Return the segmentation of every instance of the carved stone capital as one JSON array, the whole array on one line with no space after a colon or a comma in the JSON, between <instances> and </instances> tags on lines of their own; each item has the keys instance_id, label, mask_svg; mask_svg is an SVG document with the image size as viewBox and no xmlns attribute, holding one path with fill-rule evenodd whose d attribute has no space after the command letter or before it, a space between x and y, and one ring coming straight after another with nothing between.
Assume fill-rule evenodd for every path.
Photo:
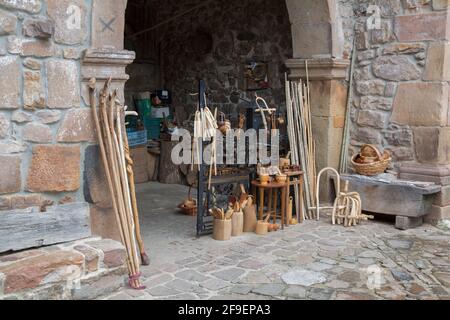
<instances>
[{"instance_id":1,"label":"carved stone capital","mask_svg":"<svg viewBox=\"0 0 450 320\"><path fill-rule=\"evenodd\" d=\"M320 58L322 59L288 59L285 64L291 71L289 79L293 80L306 79L308 75L311 81L330 80L342 80L347 78L348 74L348 69L350 65L350 60L345 59ZM308 66L308 72L306 71Z\"/></svg>"}]
</instances>

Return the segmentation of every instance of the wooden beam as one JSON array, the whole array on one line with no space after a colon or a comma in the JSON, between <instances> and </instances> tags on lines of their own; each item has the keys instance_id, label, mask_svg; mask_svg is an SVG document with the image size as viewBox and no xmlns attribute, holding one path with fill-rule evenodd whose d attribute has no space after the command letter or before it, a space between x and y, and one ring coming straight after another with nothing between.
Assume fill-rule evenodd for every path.
<instances>
[{"instance_id":1,"label":"wooden beam","mask_svg":"<svg viewBox=\"0 0 450 320\"><path fill-rule=\"evenodd\" d=\"M42 213L32 209L24 210L0 212L0 253L11 251L16 251L74 241L90 237L91 235L89 204L85 203L76 203L61 206L51 207L48 212Z\"/></svg>"}]
</instances>

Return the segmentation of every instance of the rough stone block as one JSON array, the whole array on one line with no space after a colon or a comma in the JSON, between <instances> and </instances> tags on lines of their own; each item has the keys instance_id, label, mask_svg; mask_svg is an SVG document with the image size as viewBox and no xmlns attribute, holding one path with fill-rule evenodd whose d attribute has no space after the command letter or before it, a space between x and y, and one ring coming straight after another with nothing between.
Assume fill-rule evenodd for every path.
<instances>
[{"instance_id":1,"label":"rough stone block","mask_svg":"<svg viewBox=\"0 0 450 320\"><path fill-rule=\"evenodd\" d=\"M22 39L12 35L7 38L7 50L10 54L17 55L22 53Z\"/></svg>"},{"instance_id":2,"label":"rough stone block","mask_svg":"<svg viewBox=\"0 0 450 320\"><path fill-rule=\"evenodd\" d=\"M37 108L45 108L46 105L44 89L41 83L41 73L38 71L24 71L24 91L23 96L24 104L24 108L33 110Z\"/></svg>"},{"instance_id":3,"label":"rough stone block","mask_svg":"<svg viewBox=\"0 0 450 320\"><path fill-rule=\"evenodd\" d=\"M51 128L49 126L37 123L29 123L23 128L22 135L24 141L36 143L50 143L53 141L53 137Z\"/></svg>"},{"instance_id":4,"label":"rough stone block","mask_svg":"<svg viewBox=\"0 0 450 320\"><path fill-rule=\"evenodd\" d=\"M420 79L421 73L422 73L420 68L418 68L415 62L407 57L408 56L383 56L376 59L373 64L373 71L375 75L379 78L386 80L395 81L407 81L416 80Z\"/></svg>"},{"instance_id":5,"label":"rough stone block","mask_svg":"<svg viewBox=\"0 0 450 320\"><path fill-rule=\"evenodd\" d=\"M382 112L369 110L363 110L359 112L357 123L361 126L368 126L370 127L382 129L386 127L388 122L387 118L388 118L386 114Z\"/></svg>"},{"instance_id":6,"label":"rough stone block","mask_svg":"<svg viewBox=\"0 0 450 320\"><path fill-rule=\"evenodd\" d=\"M8 0L0 0L0 6L2 6L6 8L19 10L34 14L39 13L42 7L42 0L12 0L14 1Z\"/></svg>"},{"instance_id":7,"label":"rough stone block","mask_svg":"<svg viewBox=\"0 0 450 320\"><path fill-rule=\"evenodd\" d=\"M11 118L11 121L21 124L26 123L33 121L33 116L29 113L20 110L15 112L14 113Z\"/></svg>"},{"instance_id":8,"label":"rough stone block","mask_svg":"<svg viewBox=\"0 0 450 320\"><path fill-rule=\"evenodd\" d=\"M75 191L80 188L80 146L36 146L33 151L32 163L28 173L27 190L31 192L65 192Z\"/></svg>"},{"instance_id":9,"label":"rough stone block","mask_svg":"<svg viewBox=\"0 0 450 320\"><path fill-rule=\"evenodd\" d=\"M415 160L415 154L413 148L399 147L389 147L385 149L390 152L394 161L411 161Z\"/></svg>"},{"instance_id":10,"label":"rough stone block","mask_svg":"<svg viewBox=\"0 0 450 320\"><path fill-rule=\"evenodd\" d=\"M55 110L41 110L43 111L39 111L35 114L41 123L46 124L52 124L57 122L60 121L61 117L61 111Z\"/></svg>"},{"instance_id":11,"label":"rough stone block","mask_svg":"<svg viewBox=\"0 0 450 320\"><path fill-rule=\"evenodd\" d=\"M72 45L82 44L87 39L87 11L84 0L47 0L47 10L48 16L55 22L55 31L54 38L57 43ZM102 1L112 6L115 6L110 2ZM120 15L124 15L122 11Z\"/></svg>"},{"instance_id":12,"label":"rough stone block","mask_svg":"<svg viewBox=\"0 0 450 320\"><path fill-rule=\"evenodd\" d=\"M9 56L4 57L0 57L0 69L2 70L2 81L0 81L0 109L15 109L19 108L20 88L20 77L21 79L20 63L18 58ZM3 80L3 79L7 79L7 81Z\"/></svg>"},{"instance_id":13,"label":"rough stone block","mask_svg":"<svg viewBox=\"0 0 450 320\"><path fill-rule=\"evenodd\" d=\"M432 0L433 11L434 10L444 10L450 7L450 1L448 0Z\"/></svg>"},{"instance_id":14,"label":"rough stone block","mask_svg":"<svg viewBox=\"0 0 450 320\"><path fill-rule=\"evenodd\" d=\"M371 81L358 81L356 85L356 89L359 94L363 96L375 95L382 96L383 96L385 92L386 83L384 81L380 80L373 80Z\"/></svg>"},{"instance_id":15,"label":"rough stone block","mask_svg":"<svg viewBox=\"0 0 450 320\"><path fill-rule=\"evenodd\" d=\"M22 142L13 141L9 140L3 140L5 141L0 141L0 155L4 155L17 154L25 152L27 149L27 145Z\"/></svg>"},{"instance_id":16,"label":"rough stone block","mask_svg":"<svg viewBox=\"0 0 450 320\"><path fill-rule=\"evenodd\" d=\"M33 58L25 58L23 61L23 65L27 68L33 70L41 70L42 66L42 62Z\"/></svg>"},{"instance_id":17,"label":"rough stone block","mask_svg":"<svg viewBox=\"0 0 450 320\"><path fill-rule=\"evenodd\" d=\"M361 103L360 105L361 109L372 110L381 109L379 110L390 111L392 108L393 103L392 99L387 98L383 97L373 96L364 96L362 97L361 98Z\"/></svg>"},{"instance_id":18,"label":"rough stone block","mask_svg":"<svg viewBox=\"0 0 450 320\"><path fill-rule=\"evenodd\" d=\"M396 228L400 230L407 230L416 228L422 226L424 221L423 217L409 217L397 216L396 219Z\"/></svg>"},{"instance_id":19,"label":"rough stone block","mask_svg":"<svg viewBox=\"0 0 450 320\"><path fill-rule=\"evenodd\" d=\"M0 156L0 164L1 162L0 171L0 194L6 194L19 192L21 189L21 163L22 161L20 156Z\"/></svg>"},{"instance_id":20,"label":"rough stone block","mask_svg":"<svg viewBox=\"0 0 450 320\"><path fill-rule=\"evenodd\" d=\"M368 128L364 127L366 128L358 128L352 137L358 141L358 142L376 145L381 145L382 141L382 137L380 131L372 128Z\"/></svg>"},{"instance_id":21,"label":"rough stone block","mask_svg":"<svg viewBox=\"0 0 450 320\"><path fill-rule=\"evenodd\" d=\"M428 51L428 55L427 60L426 67L423 79L429 81L450 81L450 43L431 43Z\"/></svg>"},{"instance_id":22,"label":"rough stone block","mask_svg":"<svg viewBox=\"0 0 450 320\"><path fill-rule=\"evenodd\" d=\"M121 268L111 273L104 273L90 277L86 279L82 279L80 288L73 289L72 296L74 300L93 300L101 296L104 296L119 290L125 285L126 273L126 269Z\"/></svg>"},{"instance_id":23,"label":"rough stone block","mask_svg":"<svg viewBox=\"0 0 450 320\"><path fill-rule=\"evenodd\" d=\"M425 221L430 224L435 225L436 225L441 221L450 219L450 206L443 207L437 206L433 206L432 209L431 213L425 217Z\"/></svg>"},{"instance_id":24,"label":"rough stone block","mask_svg":"<svg viewBox=\"0 0 450 320\"><path fill-rule=\"evenodd\" d=\"M1 113L0 114L0 139L4 139L8 135L10 127L11 124L9 119L7 118L5 114Z\"/></svg>"},{"instance_id":25,"label":"rough stone block","mask_svg":"<svg viewBox=\"0 0 450 320\"><path fill-rule=\"evenodd\" d=\"M54 28L53 24L50 20L44 19L26 19L23 23L22 30L24 36L29 37L44 39L48 39L52 37L54 32Z\"/></svg>"},{"instance_id":26,"label":"rough stone block","mask_svg":"<svg viewBox=\"0 0 450 320\"><path fill-rule=\"evenodd\" d=\"M76 60L80 59L81 55L80 50L79 50L75 48L65 48L63 51L63 55L65 59L71 59Z\"/></svg>"},{"instance_id":27,"label":"rough stone block","mask_svg":"<svg viewBox=\"0 0 450 320\"><path fill-rule=\"evenodd\" d=\"M408 54L414 54L421 53L425 52L427 48L425 44L421 43L391 43L393 44L388 44L384 47L383 52L384 55L389 55Z\"/></svg>"},{"instance_id":28,"label":"rough stone block","mask_svg":"<svg viewBox=\"0 0 450 320\"><path fill-rule=\"evenodd\" d=\"M30 56L34 57L43 58L51 57L56 54L55 53L55 48L52 42L47 40L24 40L22 43L22 50L20 54L25 57L29 57Z\"/></svg>"},{"instance_id":29,"label":"rough stone block","mask_svg":"<svg viewBox=\"0 0 450 320\"><path fill-rule=\"evenodd\" d=\"M108 209L112 207L112 201L107 182L103 164L98 146L90 146L86 148L85 156L84 187L85 199L90 203L94 204L100 208L104 209ZM103 235L101 236L105 237L107 236Z\"/></svg>"},{"instance_id":30,"label":"rough stone block","mask_svg":"<svg viewBox=\"0 0 450 320\"><path fill-rule=\"evenodd\" d=\"M121 243L111 240L106 239L106 240L95 241L86 243L88 245L97 250L101 250L104 254L103 264L108 268L115 268L124 266L126 262L127 257L126 252L124 247Z\"/></svg>"},{"instance_id":31,"label":"rough stone block","mask_svg":"<svg viewBox=\"0 0 450 320\"><path fill-rule=\"evenodd\" d=\"M17 293L22 291L39 287L46 277L59 269L70 266L75 266L79 268L83 267L84 258L80 253L69 251L57 251L43 254L33 257L8 264L0 266L0 273L3 273L6 277L4 292L7 294Z\"/></svg>"},{"instance_id":32,"label":"rough stone block","mask_svg":"<svg viewBox=\"0 0 450 320\"><path fill-rule=\"evenodd\" d=\"M398 88L397 94L394 101L393 113L391 121L400 125L421 126L446 126L448 122L449 89L447 84L441 83L401 83Z\"/></svg>"},{"instance_id":33,"label":"rough stone block","mask_svg":"<svg viewBox=\"0 0 450 320\"><path fill-rule=\"evenodd\" d=\"M86 271L90 273L95 272L99 269L99 260L100 258L98 250L95 249L91 247L85 245L81 245L74 247L74 249L82 254L83 254L85 261Z\"/></svg>"},{"instance_id":34,"label":"rough stone block","mask_svg":"<svg viewBox=\"0 0 450 320\"><path fill-rule=\"evenodd\" d=\"M11 197L0 197L0 211L10 210L11 208Z\"/></svg>"},{"instance_id":35,"label":"rough stone block","mask_svg":"<svg viewBox=\"0 0 450 320\"><path fill-rule=\"evenodd\" d=\"M447 40L449 39L447 14L443 12L434 12L432 13L425 13L413 15L397 16L395 19L395 29L397 37L399 41L420 41Z\"/></svg>"},{"instance_id":36,"label":"rough stone block","mask_svg":"<svg viewBox=\"0 0 450 320\"><path fill-rule=\"evenodd\" d=\"M46 71L48 82L48 106L52 109L66 109L78 107L80 106L80 89L79 72L76 64L74 61L52 60L47 63Z\"/></svg>"},{"instance_id":37,"label":"rough stone block","mask_svg":"<svg viewBox=\"0 0 450 320\"><path fill-rule=\"evenodd\" d=\"M92 233L93 235L102 237L103 238L112 239L117 241L121 241L119 229L116 222L114 210L110 209L102 209L94 205L91 205L90 210L90 214Z\"/></svg>"},{"instance_id":38,"label":"rough stone block","mask_svg":"<svg viewBox=\"0 0 450 320\"><path fill-rule=\"evenodd\" d=\"M33 207L41 207L44 203L45 201L41 195L37 194L34 194L30 195L15 195L10 197L11 205L11 209L14 210L18 210L25 209Z\"/></svg>"},{"instance_id":39,"label":"rough stone block","mask_svg":"<svg viewBox=\"0 0 450 320\"><path fill-rule=\"evenodd\" d=\"M381 29L371 31L371 40L372 44L382 44L390 42L394 40L395 40L394 32L393 31L392 22L389 20L382 20L381 25Z\"/></svg>"},{"instance_id":40,"label":"rough stone block","mask_svg":"<svg viewBox=\"0 0 450 320\"><path fill-rule=\"evenodd\" d=\"M18 20L16 16L0 9L0 36L8 35L10 34L14 34L16 30Z\"/></svg>"},{"instance_id":41,"label":"rough stone block","mask_svg":"<svg viewBox=\"0 0 450 320\"><path fill-rule=\"evenodd\" d=\"M116 0L112 6L110 2L102 0L94 0L92 8L92 19L93 23L92 30L92 47L97 48L105 48L111 47L122 51L124 42L123 39L125 23L123 13L126 9L127 1L123 0Z\"/></svg>"},{"instance_id":42,"label":"rough stone block","mask_svg":"<svg viewBox=\"0 0 450 320\"><path fill-rule=\"evenodd\" d=\"M61 124L57 136L57 141L63 143L86 142L96 142L96 132L92 117L92 113L91 109L72 109L67 112L64 119Z\"/></svg>"},{"instance_id":43,"label":"rough stone block","mask_svg":"<svg viewBox=\"0 0 450 320\"><path fill-rule=\"evenodd\" d=\"M450 128L430 127L418 127L414 129L414 139L416 152L416 156L419 162L424 163L448 164L450 160L450 148L448 147L448 143L450 140Z\"/></svg>"},{"instance_id":44,"label":"rough stone block","mask_svg":"<svg viewBox=\"0 0 450 320\"><path fill-rule=\"evenodd\" d=\"M434 205L441 207L443 207L450 206L450 186L444 186L442 189L441 193L436 196L434 203Z\"/></svg>"}]
</instances>

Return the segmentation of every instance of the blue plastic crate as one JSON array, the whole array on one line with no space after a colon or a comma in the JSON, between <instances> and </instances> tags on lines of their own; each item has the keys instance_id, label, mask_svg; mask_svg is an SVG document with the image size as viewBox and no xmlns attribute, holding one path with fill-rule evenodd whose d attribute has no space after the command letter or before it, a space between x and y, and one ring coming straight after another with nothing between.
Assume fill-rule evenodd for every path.
<instances>
[{"instance_id":1,"label":"blue plastic crate","mask_svg":"<svg viewBox=\"0 0 450 320\"><path fill-rule=\"evenodd\" d=\"M130 147L134 147L142 145L146 145L148 141L147 138L147 130L135 131L127 130L127 133L129 145Z\"/></svg>"}]
</instances>

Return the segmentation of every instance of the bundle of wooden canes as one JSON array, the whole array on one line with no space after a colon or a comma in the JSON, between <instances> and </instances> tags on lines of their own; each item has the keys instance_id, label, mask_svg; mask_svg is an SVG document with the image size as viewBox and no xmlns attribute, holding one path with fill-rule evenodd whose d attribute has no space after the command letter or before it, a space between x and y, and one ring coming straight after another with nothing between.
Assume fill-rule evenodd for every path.
<instances>
[{"instance_id":1,"label":"bundle of wooden canes","mask_svg":"<svg viewBox=\"0 0 450 320\"><path fill-rule=\"evenodd\" d=\"M316 149L315 138L313 134L310 91L308 66L306 63L306 70L307 78L306 82L301 81L295 82L288 81L286 75L286 95L288 124L287 126L290 145L291 163L296 166L300 166L305 174L304 176L305 184L304 195L299 193L298 185L295 188L295 198L298 221L303 221L305 218L311 220L316 218L312 209L316 206L316 200L314 196L314 191L317 185L316 174L317 169L316 164ZM306 211L299 213L299 203L304 201Z\"/></svg>"},{"instance_id":2,"label":"bundle of wooden canes","mask_svg":"<svg viewBox=\"0 0 450 320\"><path fill-rule=\"evenodd\" d=\"M126 249L127 255L127 264L129 272L129 285L135 289L144 289L140 281L140 258L143 264L148 264L149 260L144 247L140 234L139 220L135 193L133 172L132 168L133 164L129 153L128 140L125 132L123 119L125 108L121 105L117 97L117 91L110 92L111 78L106 82L99 95L99 110L97 110L96 95L96 79L91 79L89 84L90 102L93 113L93 117L96 127L98 140L107 181L112 200L112 204L121 239Z\"/></svg>"}]
</instances>

